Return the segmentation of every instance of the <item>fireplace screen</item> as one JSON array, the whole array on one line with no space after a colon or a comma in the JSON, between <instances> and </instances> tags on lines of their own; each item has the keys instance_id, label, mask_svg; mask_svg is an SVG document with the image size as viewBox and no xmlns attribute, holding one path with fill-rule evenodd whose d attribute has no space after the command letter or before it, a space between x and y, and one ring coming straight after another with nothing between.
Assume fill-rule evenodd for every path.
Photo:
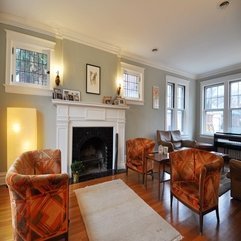
<instances>
[{"instance_id":1,"label":"fireplace screen","mask_svg":"<svg viewBox=\"0 0 241 241\"><path fill-rule=\"evenodd\" d=\"M84 167L83 175L85 174L100 173L105 172L112 169L113 163L113 127L73 127L73 143L72 162L81 161L83 162L85 169Z\"/></svg>"}]
</instances>

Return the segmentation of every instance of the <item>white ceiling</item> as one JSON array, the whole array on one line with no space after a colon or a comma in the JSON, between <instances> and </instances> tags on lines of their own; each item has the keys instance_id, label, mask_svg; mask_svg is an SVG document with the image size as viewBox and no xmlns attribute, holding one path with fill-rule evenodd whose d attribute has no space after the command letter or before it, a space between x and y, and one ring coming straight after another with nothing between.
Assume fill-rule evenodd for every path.
<instances>
[{"instance_id":1,"label":"white ceiling","mask_svg":"<svg viewBox=\"0 0 241 241\"><path fill-rule=\"evenodd\" d=\"M230 5L222 10L218 6L222 0L202 0L198 1L192 0L98 0L43 0L39 1L27 0L0 0L0 17L1 22L12 19L30 26L34 26L71 38L81 39L87 44L105 47L116 52L122 56L131 58L167 70L174 70L178 73L195 77L203 76L229 68L241 68L241 0L230 0ZM158 52L152 52L152 48L158 48Z\"/></svg>"}]
</instances>

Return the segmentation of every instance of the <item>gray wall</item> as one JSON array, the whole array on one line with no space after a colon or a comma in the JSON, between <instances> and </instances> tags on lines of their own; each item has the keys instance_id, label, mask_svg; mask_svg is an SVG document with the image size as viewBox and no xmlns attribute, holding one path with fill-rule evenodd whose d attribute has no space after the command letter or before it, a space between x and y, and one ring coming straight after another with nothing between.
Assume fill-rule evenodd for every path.
<instances>
[{"instance_id":1,"label":"gray wall","mask_svg":"<svg viewBox=\"0 0 241 241\"><path fill-rule=\"evenodd\" d=\"M52 104L50 97L46 97L27 95L5 93L3 84L5 83L5 33L4 29L9 29L21 32L43 38L56 41L56 57L63 59L64 70L63 81L63 88L69 89L80 90L81 94L81 101L101 103L103 96L113 96L116 92L116 84L115 82L120 63L122 61L145 68L144 76L145 82L144 95L145 105L131 105L129 110L126 111L126 139L137 137L147 137L155 139L155 134L157 129L164 129L164 115L165 93L165 78L168 73L177 77L181 77L174 74L170 73L138 63L133 62L126 59L119 59L116 55L78 43L66 39L60 40L47 36L6 25L0 24L0 136L1 140L0 145L0 172L5 172L7 168L6 129L6 107L32 107L37 109L38 117L38 148L55 148L55 136L56 132L55 127L55 108ZM86 63L101 66L101 95L86 94ZM194 136L195 123L196 100L195 93L196 85L195 81L190 80L190 106L189 131L190 137ZM156 110L152 109L152 85L160 86L160 109Z\"/></svg>"}]
</instances>

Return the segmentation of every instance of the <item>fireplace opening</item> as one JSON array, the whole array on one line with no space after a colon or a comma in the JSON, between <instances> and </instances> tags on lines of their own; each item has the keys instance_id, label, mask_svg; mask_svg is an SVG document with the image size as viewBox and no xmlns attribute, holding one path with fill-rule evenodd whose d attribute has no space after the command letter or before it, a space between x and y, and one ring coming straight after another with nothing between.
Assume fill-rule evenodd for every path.
<instances>
[{"instance_id":1,"label":"fireplace opening","mask_svg":"<svg viewBox=\"0 0 241 241\"><path fill-rule=\"evenodd\" d=\"M91 179L92 177L105 175L107 171L112 171L113 165L113 127L73 127L73 141L72 158L72 162L81 161L84 165L84 170L81 175L83 180Z\"/></svg>"}]
</instances>

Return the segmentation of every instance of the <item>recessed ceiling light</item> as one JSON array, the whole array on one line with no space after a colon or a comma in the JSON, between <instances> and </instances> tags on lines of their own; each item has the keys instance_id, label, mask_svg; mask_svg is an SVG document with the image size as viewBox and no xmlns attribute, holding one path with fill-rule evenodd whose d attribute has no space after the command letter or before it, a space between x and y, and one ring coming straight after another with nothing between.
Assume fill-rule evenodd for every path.
<instances>
[{"instance_id":1,"label":"recessed ceiling light","mask_svg":"<svg viewBox=\"0 0 241 241\"><path fill-rule=\"evenodd\" d=\"M220 3L219 6L221 8L225 8L231 3L228 1L224 1Z\"/></svg>"},{"instance_id":2,"label":"recessed ceiling light","mask_svg":"<svg viewBox=\"0 0 241 241\"><path fill-rule=\"evenodd\" d=\"M158 48L154 48L153 47L152 52L157 52L158 50Z\"/></svg>"}]
</instances>

